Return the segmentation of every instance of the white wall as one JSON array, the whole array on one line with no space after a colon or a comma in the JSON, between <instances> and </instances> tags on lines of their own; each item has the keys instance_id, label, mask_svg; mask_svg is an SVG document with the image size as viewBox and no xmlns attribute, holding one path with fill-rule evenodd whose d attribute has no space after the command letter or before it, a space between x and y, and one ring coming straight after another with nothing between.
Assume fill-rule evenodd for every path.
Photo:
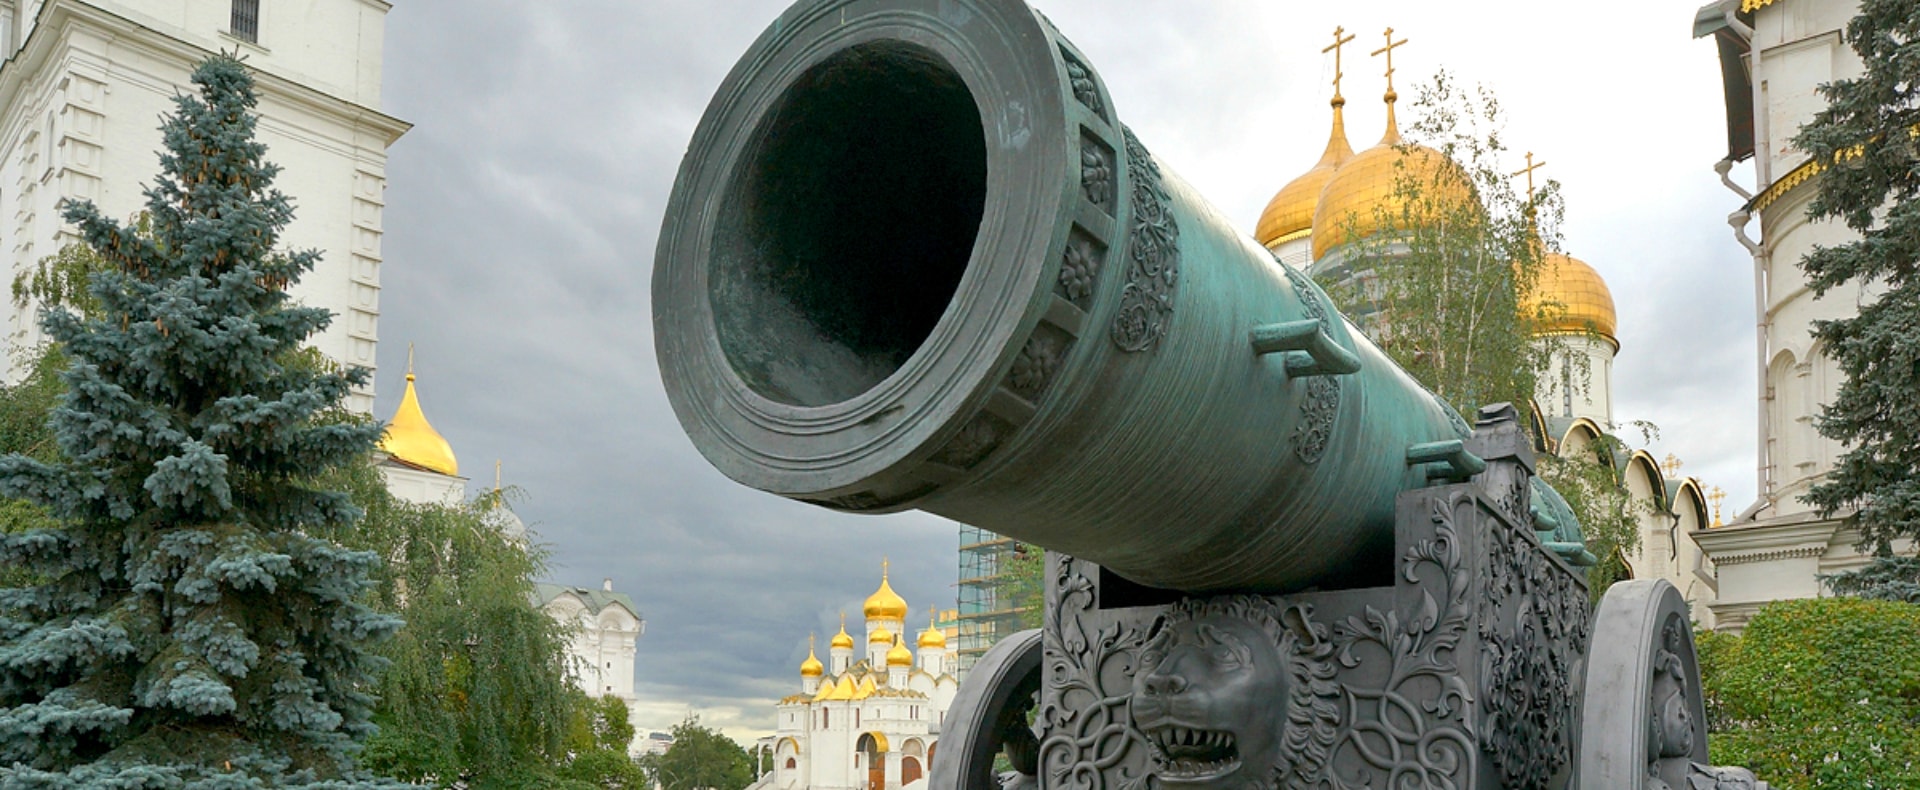
<instances>
[{"instance_id":1,"label":"white wall","mask_svg":"<svg viewBox=\"0 0 1920 790\"><path fill-rule=\"evenodd\" d=\"M19 30L34 29L0 72L0 269L7 280L75 238L55 207L65 198L93 200L109 217L128 218L144 206L143 187L157 175L158 117L172 109L171 97L190 87L187 78L194 63L216 50L239 50L256 71L260 90L258 138L268 146L268 159L284 168L275 185L293 199L297 216L280 240L287 249L321 249L322 261L294 291L301 301L338 312L333 325L313 338L314 345L339 362L373 368L377 342L386 149L408 126L378 112L381 47L386 4L377 0L311 0L264 3L258 46L227 36L227 3L181 0L130 2L52 0L36 19L15 17ZM15 311L9 303L4 310L6 331L15 343L40 340L34 310ZM372 409L372 382L352 394L350 406L363 413Z\"/></svg>"}]
</instances>

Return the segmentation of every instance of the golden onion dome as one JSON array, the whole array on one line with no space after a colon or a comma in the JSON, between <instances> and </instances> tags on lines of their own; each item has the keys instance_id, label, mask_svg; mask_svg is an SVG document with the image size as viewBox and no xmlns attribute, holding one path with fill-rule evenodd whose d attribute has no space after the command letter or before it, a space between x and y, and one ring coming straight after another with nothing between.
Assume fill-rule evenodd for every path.
<instances>
[{"instance_id":1,"label":"golden onion dome","mask_svg":"<svg viewBox=\"0 0 1920 790\"><path fill-rule=\"evenodd\" d=\"M452 476L458 474L458 464L449 444L428 422L419 405L415 387L415 375L409 370L402 400L394 416L388 424L378 446L390 456L407 464Z\"/></svg>"},{"instance_id":2,"label":"golden onion dome","mask_svg":"<svg viewBox=\"0 0 1920 790\"><path fill-rule=\"evenodd\" d=\"M1603 337L1617 350L1617 318L1610 290L1596 270L1582 260L1557 252L1549 252L1543 256L1539 275L1530 298L1521 302L1524 313L1543 316L1542 330L1548 333L1583 333L1591 331Z\"/></svg>"},{"instance_id":3,"label":"golden onion dome","mask_svg":"<svg viewBox=\"0 0 1920 790\"><path fill-rule=\"evenodd\" d=\"M870 644L875 643L890 643L895 641L895 636L891 631L883 626L874 629L869 635L868 640Z\"/></svg>"},{"instance_id":4,"label":"golden onion dome","mask_svg":"<svg viewBox=\"0 0 1920 790\"><path fill-rule=\"evenodd\" d=\"M944 649L946 645L946 636L938 627L930 615L929 627L918 635L917 645L922 648L935 648Z\"/></svg>"},{"instance_id":5,"label":"golden onion dome","mask_svg":"<svg viewBox=\"0 0 1920 790\"><path fill-rule=\"evenodd\" d=\"M1392 227L1408 215L1437 214L1436 220L1460 208L1479 206L1469 176L1460 165L1433 148L1403 142L1398 132L1392 104L1388 104L1387 131L1378 144L1353 156L1338 168L1320 193L1313 220L1313 257L1316 261L1338 246L1373 236ZM1408 197L1398 185L1409 182L1419 190L1418 205L1408 206Z\"/></svg>"},{"instance_id":6,"label":"golden onion dome","mask_svg":"<svg viewBox=\"0 0 1920 790\"><path fill-rule=\"evenodd\" d=\"M896 666L911 666L913 659L912 653L907 649L901 639L896 636L893 646L886 654L886 662L889 667Z\"/></svg>"},{"instance_id":7,"label":"golden onion dome","mask_svg":"<svg viewBox=\"0 0 1920 790\"><path fill-rule=\"evenodd\" d=\"M824 673L824 666L817 658L815 653L812 634L809 638L809 655L800 666L800 674L804 677L821 677Z\"/></svg>"},{"instance_id":8,"label":"golden onion dome","mask_svg":"<svg viewBox=\"0 0 1920 790\"><path fill-rule=\"evenodd\" d=\"M855 644L853 637L846 632L845 625L845 618L843 612L840 630L830 641L830 648L835 649L845 649L850 650L854 648Z\"/></svg>"},{"instance_id":9,"label":"golden onion dome","mask_svg":"<svg viewBox=\"0 0 1920 790\"><path fill-rule=\"evenodd\" d=\"M909 610L906 601L891 589L888 577L887 563L883 559L883 578L879 589L866 599L863 608L864 615L868 619L904 620Z\"/></svg>"},{"instance_id":10,"label":"golden onion dome","mask_svg":"<svg viewBox=\"0 0 1920 790\"><path fill-rule=\"evenodd\" d=\"M1336 94L1332 101L1333 111L1332 129L1325 150L1315 166L1286 185L1273 197L1262 213L1256 226L1255 237L1262 245L1270 248L1312 233L1316 211L1322 190L1342 165L1354 156L1345 133L1343 115L1344 98Z\"/></svg>"}]
</instances>

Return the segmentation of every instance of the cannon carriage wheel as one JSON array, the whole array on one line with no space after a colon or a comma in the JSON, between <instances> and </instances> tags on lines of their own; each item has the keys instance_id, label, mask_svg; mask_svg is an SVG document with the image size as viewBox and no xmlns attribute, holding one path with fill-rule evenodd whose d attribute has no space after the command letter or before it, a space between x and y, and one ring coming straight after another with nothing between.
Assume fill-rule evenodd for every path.
<instances>
[{"instance_id":1,"label":"cannon carriage wheel","mask_svg":"<svg viewBox=\"0 0 1920 790\"><path fill-rule=\"evenodd\" d=\"M1688 604L1672 584L1664 580L1622 581L1608 589L1595 614L1591 649L1587 661L1577 783L1578 790L1689 790L1708 787L1717 790L1765 790L1767 785L1742 768L1712 768L1708 762L1707 727Z\"/></svg>"},{"instance_id":2,"label":"cannon carriage wheel","mask_svg":"<svg viewBox=\"0 0 1920 790\"><path fill-rule=\"evenodd\" d=\"M1014 769L1029 778L1037 773L1039 743L1027 723L1027 712L1033 708L1041 682L1042 637L1039 628L1019 632L997 642L976 664L951 705L944 724L939 759L934 762L929 787L957 790L999 790L1001 784L993 769L996 758L1004 749Z\"/></svg>"}]
</instances>

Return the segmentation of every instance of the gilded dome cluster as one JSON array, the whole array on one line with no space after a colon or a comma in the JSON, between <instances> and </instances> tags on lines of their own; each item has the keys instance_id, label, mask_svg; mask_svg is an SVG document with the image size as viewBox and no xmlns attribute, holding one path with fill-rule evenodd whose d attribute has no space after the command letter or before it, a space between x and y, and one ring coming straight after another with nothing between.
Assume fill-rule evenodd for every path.
<instances>
[{"instance_id":1,"label":"gilded dome cluster","mask_svg":"<svg viewBox=\"0 0 1920 790\"><path fill-rule=\"evenodd\" d=\"M1322 191L1340 167L1355 155L1346 138L1343 117L1344 99L1336 95L1333 101L1333 124L1328 143L1319 161L1310 170L1291 181L1274 196L1262 213L1256 226L1256 240L1269 248L1310 234Z\"/></svg>"},{"instance_id":2,"label":"gilded dome cluster","mask_svg":"<svg viewBox=\"0 0 1920 790\"><path fill-rule=\"evenodd\" d=\"M1353 38L1335 30L1336 43L1326 49L1336 55L1331 130L1327 144L1314 166L1282 187L1265 207L1256 225L1255 239L1271 250L1303 238L1311 238L1311 259L1316 262L1344 245L1401 229L1403 224L1443 223L1463 212L1484 212L1466 168L1435 149L1402 140L1394 111L1397 95L1392 86L1392 49L1399 45L1387 30L1388 46L1374 54L1387 54L1386 130L1378 144L1356 154L1345 139L1344 100L1340 94L1339 46ZM1559 253L1547 253L1536 285L1522 302L1522 310L1545 317L1542 331L1553 333L1597 333L1618 349L1617 322L1610 291L1598 273L1584 261Z\"/></svg>"},{"instance_id":3,"label":"gilded dome cluster","mask_svg":"<svg viewBox=\"0 0 1920 790\"><path fill-rule=\"evenodd\" d=\"M864 601L862 611L869 625L866 641L875 666L912 667L915 662L914 650L907 645L906 638L912 635L904 622L909 610L907 602L891 587L889 570L883 561L882 579L879 588ZM946 652L947 635L938 627L934 612L929 611L928 627L917 635L915 646L923 651ZM830 649L837 656L855 651L856 639L846 630L846 617L843 611L839 631L830 638ZM817 657L810 636L808 657L800 664L800 674L806 678L821 678L827 674L827 668ZM834 684L829 683L820 693L834 694Z\"/></svg>"}]
</instances>

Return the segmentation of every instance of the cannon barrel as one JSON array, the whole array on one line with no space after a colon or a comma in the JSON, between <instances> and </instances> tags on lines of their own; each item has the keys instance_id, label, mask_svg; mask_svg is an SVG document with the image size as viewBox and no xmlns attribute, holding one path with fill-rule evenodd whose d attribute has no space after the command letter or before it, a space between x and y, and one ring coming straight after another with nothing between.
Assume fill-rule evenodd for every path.
<instances>
[{"instance_id":1,"label":"cannon barrel","mask_svg":"<svg viewBox=\"0 0 1920 790\"><path fill-rule=\"evenodd\" d=\"M1375 582L1390 574L1394 499L1442 468L1468 427L1350 326L1315 285L1240 232L1136 140L1086 56L1019 0L803 0L784 13L736 64L705 111L677 176L660 234L652 286L655 343L666 389L678 418L700 452L728 477L751 487L842 511L876 513L918 508L1094 562L1138 584L1183 591L1277 592Z\"/></svg>"}]
</instances>

